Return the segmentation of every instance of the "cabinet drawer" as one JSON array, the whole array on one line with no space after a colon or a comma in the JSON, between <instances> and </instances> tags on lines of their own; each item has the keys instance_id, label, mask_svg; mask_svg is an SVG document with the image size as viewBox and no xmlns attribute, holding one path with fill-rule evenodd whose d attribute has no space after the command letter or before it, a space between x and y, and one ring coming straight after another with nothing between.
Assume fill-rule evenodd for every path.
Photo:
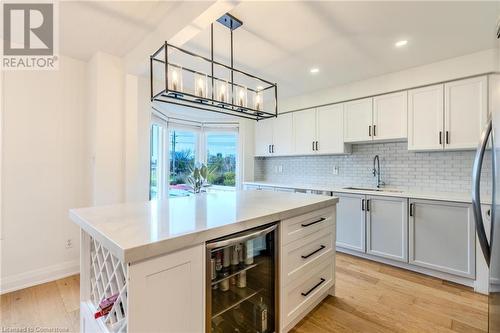
<instances>
[{"instance_id":1,"label":"cabinet drawer","mask_svg":"<svg viewBox=\"0 0 500 333\"><path fill-rule=\"evenodd\" d=\"M328 208L287 219L282 221L282 234L281 236L282 244L285 245L296 240L301 239L321 229L334 224L335 208Z\"/></svg>"},{"instance_id":2,"label":"cabinet drawer","mask_svg":"<svg viewBox=\"0 0 500 333\"><path fill-rule=\"evenodd\" d=\"M283 247L282 256L283 265L282 266L283 282L286 287L292 280L299 278L306 271L317 265L321 258L332 255L333 251L333 227L322 229L304 238L291 243Z\"/></svg>"},{"instance_id":3,"label":"cabinet drawer","mask_svg":"<svg viewBox=\"0 0 500 333\"><path fill-rule=\"evenodd\" d=\"M334 267L332 255L321 259L320 262L308 271L307 274L296 280L284 288L283 297L284 302L283 303L282 314L283 326L286 326L298 316L314 302L333 286Z\"/></svg>"}]
</instances>

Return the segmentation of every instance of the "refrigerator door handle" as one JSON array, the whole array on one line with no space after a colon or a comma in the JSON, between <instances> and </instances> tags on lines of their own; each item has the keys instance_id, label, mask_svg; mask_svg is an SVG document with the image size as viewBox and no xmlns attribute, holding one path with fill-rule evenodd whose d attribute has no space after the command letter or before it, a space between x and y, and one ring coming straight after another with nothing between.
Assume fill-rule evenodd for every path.
<instances>
[{"instance_id":1,"label":"refrigerator door handle","mask_svg":"<svg viewBox=\"0 0 500 333\"><path fill-rule=\"evenodd\" d=\"M206 248L210 250L221 247L224 247L244 242L253 238L254 238L265 235L273 231L277 228L277 224L275 224L271 226L264 229L261 229L248 234L245 234L241 236L223 240L213 242L209 243L206 244Z\"/></svg>"},{"instance_id":2,"label":"refrigerator door handle","mask_svg":"<svg viewBox=\"0 0 500 333\"><path fill-rule=\"evenodd\" d=\"M480 141L474 160L472 175L472 205L478 238L486 262L489 267L490 263L490 254L491 250L490 245L487 239L482 216L480 194L480 180L483 160L488 140L492 130L492 121L490 116L487 121L487 124L482 133Z\"/></svg>"}]
</instances>

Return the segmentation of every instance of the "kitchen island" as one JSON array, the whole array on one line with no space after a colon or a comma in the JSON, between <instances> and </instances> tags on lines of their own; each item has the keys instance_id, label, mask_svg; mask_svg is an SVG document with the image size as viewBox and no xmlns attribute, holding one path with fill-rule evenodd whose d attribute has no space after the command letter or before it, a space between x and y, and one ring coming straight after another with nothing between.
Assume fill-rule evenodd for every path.
<instances>
[{"instance_id":1,"label":"kitchen island","mask_svg":"<svg viewBox=\"0 0 500 333\"><path fill-rule=\"evenodd\" d=\"M208 310L207 289L210 295L210 257L207 258L207 243L215 239L256 228L262 228L275 223L277 232L276 242L277 256L275 261L276 271L275 331L285 332L290 329L326 296L334 291L335 231L335 208L338 198L310 194L249 191L238 191L203 194L158 201L76 209L70 211L70 218L81 227L81 311L81 332L211 332L211 318L205 316ZM108 297L113 297L111 310L98 319L93 319L101 303Z\"/></svg>"}]
</instances>

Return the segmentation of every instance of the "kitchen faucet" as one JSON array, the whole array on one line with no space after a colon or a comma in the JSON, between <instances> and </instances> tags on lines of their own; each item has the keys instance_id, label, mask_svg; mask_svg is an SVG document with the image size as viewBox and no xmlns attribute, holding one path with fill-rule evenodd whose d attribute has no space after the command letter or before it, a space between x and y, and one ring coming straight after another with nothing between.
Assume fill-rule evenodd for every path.
<instances>
[{"instance_id":1,"label":"kitchen faucet","mask_svg":"<svg viewBox=\"0 0 500 333\"><path fill-rule=\"evenodd\" d=\"M376 175L377 179L377 183L376 187L379 188L386 184L383 182L381 182L380 177L380 166L379 155L375 155L374 159L373 160L373 174L374 178Z\"/></svg>"}]
</instances>

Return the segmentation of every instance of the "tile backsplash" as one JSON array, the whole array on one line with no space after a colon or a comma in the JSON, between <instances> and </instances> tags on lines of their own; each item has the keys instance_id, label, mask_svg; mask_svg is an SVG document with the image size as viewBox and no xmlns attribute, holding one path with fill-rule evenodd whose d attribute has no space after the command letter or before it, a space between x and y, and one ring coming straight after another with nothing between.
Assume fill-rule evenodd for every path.
<instances>
[{"instance_id":1,"label":"tile backsplash","mask_svg":"<svg viewBox=\"0 0 500 333\"><path fill-rule=\"evenodd\" d=\"M375 186L376 180L372 173L374 156L378 154L380 159L381 173L381 179L387 187L394 187L406 190L424 191L465 192L471 192L471 173L475 151L417 152L408 152L406 142L396 143L360 144L352 146L352 154L343 156L304 156L255 158L255 181L269 181L279 183L288 183L330 185L335 187L352 186ZM483 165L481 188L483 193L491 193L492 184L491 169L491 151L487 151ZM333 174L336 167L339 174Z\"/></svg>"}]
</instances>

